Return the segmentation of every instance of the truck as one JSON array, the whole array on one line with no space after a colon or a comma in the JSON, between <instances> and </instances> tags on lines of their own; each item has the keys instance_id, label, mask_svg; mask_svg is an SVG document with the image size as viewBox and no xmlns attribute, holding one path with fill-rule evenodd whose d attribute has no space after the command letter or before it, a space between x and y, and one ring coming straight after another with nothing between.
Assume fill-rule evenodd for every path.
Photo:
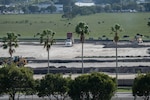
<instances>
[{"instance_id":1,"label":"truck","mask_svg":"<svg viewBox=\"0 0 150 100\"><path fill-rule=\"evenodd\" d=\"M73 33L67 33L67 38L65 42L65 46L68 47L69 47L73 46L74 42Z\"/></svg>"}]
</instances>

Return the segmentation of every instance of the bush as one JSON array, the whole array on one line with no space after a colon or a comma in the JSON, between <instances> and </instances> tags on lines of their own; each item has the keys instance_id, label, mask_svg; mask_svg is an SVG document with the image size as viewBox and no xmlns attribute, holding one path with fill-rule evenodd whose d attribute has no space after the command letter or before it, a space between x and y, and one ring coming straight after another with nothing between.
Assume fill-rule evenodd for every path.
<instances>
[{"instance_id":1,"label":"bush","mask_svg":"<svg viewBox=\"0 0 150 100\"><path fill-rule=\"evenodd\" d=\"M136 96L144 96L144 100L149 100L150 92L150 73L146 73L148 74L143 75L145 74L141 74L135 78L132 88L132 91L133 97L134 95L136 100Z\"/></svg>"},{"instance_id":2,"label":"bush","mask_svg":"<svg viewBox=\"0 0 150 100\"><path fill-rule=\"evenodd\" d=\"M112 78L107 75L100 73L93 73L89 75L83 75L76 78L76 79L71 81L69 88L70 89L69 92L69 96L74 100L84 100L82 99L89 100L111 100L112 95L113 96L116 89L116 86L115 79Z\"/></svg>"}]
</instances>

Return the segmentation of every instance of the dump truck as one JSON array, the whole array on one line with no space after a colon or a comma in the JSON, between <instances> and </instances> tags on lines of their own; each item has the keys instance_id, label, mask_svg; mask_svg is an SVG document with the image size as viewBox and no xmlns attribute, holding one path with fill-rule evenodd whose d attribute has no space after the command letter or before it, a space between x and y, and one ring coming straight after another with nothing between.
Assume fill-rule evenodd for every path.
<instances>
[{"instance_id":1,"label":"dump truck","mask_svg":"<svg viewBox=\"0 0 150 100\"><path fill-rule=\"evenodd\" d=\"M67 33L67 38L65 42L65 46L69 47L73 46L74 42L73 33Z\"/></svg>"}]
</instances>

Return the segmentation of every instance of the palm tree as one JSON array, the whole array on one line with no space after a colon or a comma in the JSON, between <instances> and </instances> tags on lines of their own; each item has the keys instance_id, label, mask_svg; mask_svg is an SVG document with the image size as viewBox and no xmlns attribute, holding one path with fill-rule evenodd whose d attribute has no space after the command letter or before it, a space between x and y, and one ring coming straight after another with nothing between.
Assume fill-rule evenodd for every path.
<instances>
[{"instance_id":1,"label":"palm tree","mask_svg":"<svg viewBox=\"0 0 150 100\"><path fill-rule=\"evenodd\" d=\"M10 33L12 32L8 33L7 32L7 37L4 37L2 38L3 42L3 46L2 44L3 49L8 49L6 48L10 49L8 51L10 55L11 59L12 57L12 55L15 51L14 47L15 48L17 48L19 46L18 42L18 38L20 35L21 34Z\"/></svg>"},{"instance_id":2,"label":"palm tree","mask_svg":"<svg viewBox=\"0 0 150 100\"><path fill-rule=\"evenodd\" d=\"M79 22L79 25L78 23L75 29L75 31L79 36L80 34L80 40L82 44L82 73L84 73L83 62L83 45L85 38L85 34L89 34L89 28L87 24L83 22Z\"/></svg>"},{"instance_id":3,"label":"palm tree","mask_svg":"<svg viewBox=\"0 0 150 100\"><path fill-rule=\"evenodd\" d=\"M42 33L38 33L34 36L40 36L40 44L43 44L44 42L44 49L45 47L48 53L48 74L49 72L49 51L51 47L53 44L54 42L55 44L55 40L53 38L55 34L56 33L51 30L44 30Z\"/></svg>"},{"instance_id":4,"label":"palm tree","mask_svg":"<svg viewBox=\"0 0 150 100\"><path fill-rule=\"evenodd\" d=\"M114 40L116 44L116 83L118 86L118 52L117 47L118 49L118 44L119 38L118 33L122 31L122 29L120 25L119 24L115 24L115 26L111 28L112 32L115 33Z\"/></svg>"}]
</instances>

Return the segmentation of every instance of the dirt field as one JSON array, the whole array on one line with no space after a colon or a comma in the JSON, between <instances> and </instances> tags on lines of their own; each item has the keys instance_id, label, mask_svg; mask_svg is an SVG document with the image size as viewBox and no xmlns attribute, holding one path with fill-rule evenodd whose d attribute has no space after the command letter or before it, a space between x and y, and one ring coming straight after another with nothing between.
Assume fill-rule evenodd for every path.
<instances>
[{"instance_id":1,"label":"dirt field","mask_svg":"<svg viewBox=\"0 0 150 100\"><path fill-rule=\"evenodd\" d=\"M123 56L123 58L117 58L120 59L127 59L126 56L130 56L132 57L128 59L139 59L140 62L120 62L118 63L119 67L124 66L132 67L133 66L150 66L150 55L147 52L148 48L150 48L150 43L146 43L138 44L142 46L135 47L135 45L130 43L120 43L118 44L124 47L118 47L118 56ZM84 46L84 56L87 57L83 59L85 59L112 60L112 59L115 60L115 58L110 56L115 56L115 48L111 46L114 45L113 42L103 43L96 43L92 42L94 43L85 43ZM77 60L75 59L81 60L81 45L80 43L76 43L72 46L74 47L66 47L65 48L64 43L55 43L50 50L50 60ZM20 43L19 47L17 49L16 47L16 52L12 55L15 56L19 56L37 59L42 60L47 60L47 54L46 49L44 49L42 45L39 45L39 43ZM88 62L84 63L84 68L89 67L116 67L115 62L102 62L104 63L99 62L91 63ZM54 63L50 62L50 66L54 66L57 68L60 66L65 66L68 68L76 67L77 68L81 68L81 62L61 63ZM35 68L43 67L47 67L47 62L41 63L36 63L30 62L25 66ZM118 78L121 79L135 79L133 78L137 75L136 74L128 73L121 73ZM9 57L8 50L5 50L1 47L0 50L0 57ZM44 76L42 75L34 75L34 78L41 78ZM147 62L141 62L140 59L148 59L149 61ZM115 73L106 73L113 77L115 77ZM76 78L76 74L72 76ZM2 45L2 43L0 43L0 45ZM107 44L107 49L106 47ZM109 58L104 58L107 57Z\"/></svg>"},{"instance_id":2,"label":"dirt field","mask_svg":"<svg viewBox=\"0 0 150 100\"><path fill-rule=\"evenodd\" d=\"M38 59L47 59L47 54L46 49L44 49L42 45L39 45L39 43L20 43L19 47L15 49L16 52L12 55L14 56L31 57ZM66 47L62 44L58 45L57 44L52 46L50 50L50 58L53 59L73 59L80 56L81 58L81 44L77 43L72 47ZM100 44L92 43L85 43L84 46L84 56L88 57L97 56L115 56L115 48L104 48L103 49L104 45L99 43ZM150 47L144 47L136 48L132 47L128 47L126 48L118 48L118 56L150 56L147 52L147 49L150 48ZM1 46L0 53L0 56L3 57L9 57L8 50L4 50ZM150 43L142 43L142 45L150 45ZM0 44L1 45L2 45L2 43Z\"/></svg>"},{"instance_id":3,"label":"dirt field","mask_svg":"<svg viewBox=\"0 0 150 100\"><path fill-rule=\"evenodd\" d=\"M115 48L111 46L115 44L112 42L105 43L105 46L104 43L98 43L94 42L92 43L85 43L84 46L84 56L87 57L83 59L101 59L105 60L110 59L114 59L115 61L115 58L111 58L112 57L110 56L115 56ZM80 43L76 43L72 46L74 47L66 47L65 48L64 43L59 44L57 42L55 45L54 44L50 50L50 60L70 60L81 59L81 45ZM39 45L39 43L20 43L19 47L15 49L16 52L12 55L15 56L19 56L31 58L47 60L47 54L46 49L43 48L43 45ZM143 59L143 57L147 57L145 58L148 59L150 58L149 56L150 56L147 52L147 50L149 48L150 43L145 43L139 44L142 46L136 47L135 48L134 44L128 43L119 43L119 45L124 46L126 45L128 47L124 47L118 48L118 56L124 56L122 57L131 56L133 57L129 59L135 59L135 57L138 57L138 59ZM109 63L105 62L106 63L84 63L85 67L107 67L111 65L111 67L115 67L115 63L113 62ZM131 63L126 62L122 62L118 64L120 65L118 66L134 66L143 65L147 66L150 65L150 62L129 62ZM76 62L72 63L50 63L51 66L55 66L58 67L62 65L62 66L71 67L81 67L81 63L77 63ZM29 64L25 66L29 66L34 68L37 67L46 67L47 65L47 63L27 63ZM1 46L0 53L0 56L3 57L9 57L8 50L4 50ZM105 48L106 45L110 45L110 49L109 47ZM103 58L104 56L111 57L109 58ZM126 59L124 58L117 58L120 59ZM99 57L103 57L101 58L97 58ZM2 43L0 44L1 45L2 45ZM149 45L147 46L144 45ZM129 45L131 46L128 46Z\"/></svg>"}]
</instances>

